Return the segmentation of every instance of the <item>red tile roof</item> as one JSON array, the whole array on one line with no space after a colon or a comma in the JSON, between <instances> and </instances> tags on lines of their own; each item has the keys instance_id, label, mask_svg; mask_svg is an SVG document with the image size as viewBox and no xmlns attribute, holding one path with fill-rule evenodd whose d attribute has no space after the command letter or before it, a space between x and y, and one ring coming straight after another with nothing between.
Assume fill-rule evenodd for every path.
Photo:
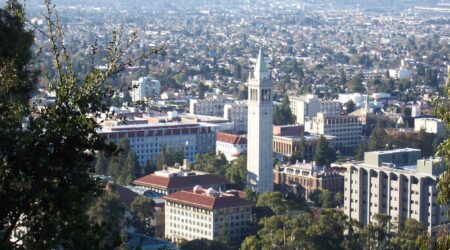
<instances>
[{"instance_id":1,"label":"red tile roof","mask_svg":"<svg viewBox=\"0 0 450 250\"><path fill-rule=\"evenodd\" d=\"M169 177L158 176L154 174L149 175L145 176L133 181L133 184L137 185L157 188L169 190L170 189L181 189L192 188L197 185L201 185L207 187L207 186L228 184L228 182L221 178L215 175L209 174L201 175L181 176L173 177L169 178Z\"/></svg>"},{"instance_id":2,"label":"red tile roof","mask_svg":"<svg viewBox=\"0 0 450 250\"><path fill-rule=\"evenodd\" d=\"M235 192L226 193L218 197L209 196L205 194L200 194L194 193L190 191L179 191L168 195L163 198L164 199L171 202L182 204L190 206L208 210L212 210L224 208L240 207L245 206L253 206L253 203L250 201L239 197L241 196Z\"/></svg>"},{"instance_id":3,"label":"red tile roof","mask_svg":"<svg viewBox=\"0 0 450 250\"><path fill-rule=\"evenodd\" d=\"M133 181L133 184L143 186L155 187L158 188L167 189L169 184L170 178L166 177L158 176L154 174L150 174L137 179Z\"/></svg>"},{"instance_id":4,"label":"red tile roof","mask_svg":"<svg viewBox=\"0 0 450 250\"><path fill-rule=\"evenodd\" d=\"M247 139L243 137L238 135L221 132L217 132L216 140L219 141L234 144L234 145L239 144L247 144Z\"/></svg>"}]
</instances>

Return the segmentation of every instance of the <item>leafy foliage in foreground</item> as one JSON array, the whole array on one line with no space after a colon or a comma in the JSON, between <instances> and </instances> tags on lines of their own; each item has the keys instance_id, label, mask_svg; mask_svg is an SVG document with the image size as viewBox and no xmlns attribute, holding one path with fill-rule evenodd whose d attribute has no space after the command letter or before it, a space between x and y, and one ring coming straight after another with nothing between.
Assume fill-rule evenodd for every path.
<instances>
[{"instance_id":1,"label":"leafy foliage in foreground","mask_svg":"<svg viewBox=\"0 0 450 250\"><path fill-rule=\"evenodd\" d=\"M59 24L59 18L50 0L45 0L46 12L44 18L47 22L47 29L39 31L47 37L54 54L54 67L57 73L55 78L50 80L56 94L55 104L44 107L38 107L39 103L29 106L28 101L32 93L34 72L31 63L32 32L26 30L24 12L16 0L7 1L7 8L0 9L0 32L10 32L16 40L12 43L2 43L1 46L12 46L1 49L0 84L0 147L0 198L2 202L0 209L0 240L2 247L33 249L54 249L62 245L65 249L102 249L101 241L108 235L108 225L91 222L86 212L91 201L100 195L101 191L99 184L91 175L94 171L92 163L96 151L112 151L114 147L105 143L104 138L97 133L99 126L94 119L107 110L103 98L114 92L105 85L108 78L134 62L132 59L121 64L121 59L135 40L134 36L126 41L121 32L113 32L106 59L108 67L106 71L101 71L92 64L88 73L82 79L74 72L72 60L64 46L63 33ZM91 56L95 59L97 48L93 47Z\"/></svg>"}]
</instances>

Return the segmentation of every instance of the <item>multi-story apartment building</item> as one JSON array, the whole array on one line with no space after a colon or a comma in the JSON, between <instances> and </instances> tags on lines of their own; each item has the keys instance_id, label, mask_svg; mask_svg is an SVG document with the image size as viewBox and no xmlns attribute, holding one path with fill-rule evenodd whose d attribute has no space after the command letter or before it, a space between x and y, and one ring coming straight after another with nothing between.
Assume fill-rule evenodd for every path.
<instances>
[{"instance_id":1,"label":"multi-story apartment building","mask_svg":"<svg viewBox=\"0 0 450 250\"><path fill-rule=\"evenodd\" d=\"M437 204L437 184L439 175L445 171L445 166L440 159L421 159L421 153L419 149L406 148L386 151L365 152L363 163L349 163L344 165L347 169L345 176L344 193L344 212L350 218L358 221L363 224L376 223L374 216L378 214L386 214L391 216L391 222L395 223L408 218L413 218L427 226L429 231L434 231L435 227L444 224L448 224L449 220L445 215L448 207Z\"/></svg>"},{"instance_id":2,"label":"multi-story apartment building","mask_svg":"<svg viewBox=\"0 0 450 250\"><path fill-rule=\"evenodd\" d=\"M282 189L292 190L300 194L307 199L311 193L318 189L325 189L334 192L343 192L344 186L344 177L338 169L315 166L313 162L310 163L299 163L281 166L274 169L274 182L280 185Z\"/></svg>"},{"instance_id":3,"label":"multi-story apartment building","mask_svg":"<svg viewBox=\"0 0 450 250\"><path fill-rule=\"evenodd\" d=\"M159 81L151 78L149 77L140 77L138 81L134 80L132 82L132 90L130 90L130 94L133 102L142 101L146 101L148 97L149 98L151 97L155 97L159 95L161 90L161 85Z\"/></svg>"},{"instance_id":4,"label":"multi-story apartment building","mask_svg":"<svg viewBox=\"0 0 450 250\"><path fill-rule=\"evenodd\" d=\"M334 136L333 145L335 148L340 150L345 153L355 148L360 144L362 137L362 125L360 120L358 117L350 116L333 115L321 113L319 113L313 119L305 124L305 131L309 132L313 134L322 135L327 135Z\"/></svg>"},{"instance_id":5,"label":"multi-story apartment building","mask_svg":"<svg viewBox=\"0 0 450 250\"><path fill-rule=\"evenodd\" d=\"M233 125L233 130L231 130L235 133L244 133L247 131L248 121L248 105L246 100L242 101L236 101L232 103L228 103L224 105L224 118L230 121Z\"/></svg>"},{"instance_id":6,"label":"multi-story apartment building","mask_svg":"<svg viewBox=\"0 0 450 250\"><path fill-rule=\"evenodd\" d=\"M320 112L330 114L340 114L342 108L340 103L335 101L325 100L321 100L315 95L309 94L304 96L289 96L290 103L290 107L292 112L296 117L298 123L303 125L308 120L315 116Z\"/></svg>"},{"instance_id":7,"label":"multi-story apartment building","mask_svg":"<svg viewBox=\"0 0 450 250\"><path fill-rule=\"evenodd\" d=\"M433 118L415 118L414 121L414 131L418 131L423 130L427 133L430 133L435 134L439 136L443 136L446 132L446 128L444 123L441 119Z\"/></svg>"},{"instance_id":8,"label":"multi-story apartment building","mask_svg":"<svg viewBox=\"0 0 450 250\"><path fill-rule=\"evenodd\" d=\"M198 99L191 99L189 105L189 113L192 115L203 115L210 116L223 117L224 115L224 106L227 102L223 97L219 96L215 98L210 98L202 100Z\"/></svg>"},{"instance_id":9,"label":"multi-story apartment building","mask_svg":"<svg viewBox=\"0 0 450 250\"><path fill-rule=\"evenodd\" d=\"M210 188L204 190L201 186L197 186L189 191L181 191L170 194L164 197L166 201L165 205L166 209L165 220L166 225L165 230L165 236L175 242L198 239L219 240L224 240L230 244L235 245L239 244L248 233L251 227L252 215L251 211L253 204L251 201L241 198L242 192L233 190L225 192L220 192Z\"/></svg>"},{"instance_id":10,"label":"multi-story apartment building","mask_svg":"<svg viewBox=\"0 0 450 250\"><path fill-rule=\"evenodd\" d=\"M218 132L216 138L216 154L223 153L228 161L231 161L236 159L240 156L239 155L247 151L247 139L242 136L237 135L223 132Z\"/></svg>"},{"instance_id":11,"label":"multi-story apartment building","mask_svg":"<svg viewBox=\"0 0 450 250\"><path fill-rule=\"evenodd\" d=\"M179 167L178 166L165 168L165 169L146 176L144 176L133 181L133 184L137 186L162 195L167 195L178 191L191 189L197 185L201 185L206 188L213 188L217 190L225 190L228 182L218 176L203 172L190 170L185 159L185 162L183 166Z\"/></svg>"},{"instance_id":12,"label":"multi-story apartment building","mask_svg":"<svg viewBox=\"0 0 450 250\"><path fill-rule=\"evenodd\" d=\"M163 147L173 150L179 150L184 151L184 158L195 162L195 155L199 153L204 153L215 152L215 132L212 124L194 123L185 124L185 123L174 122L172 123L145 124L125 125L119 125L111 127L103 127L99 133L104 135L106 139L118 144L121 139L127 139L132 150L136 153L138 160L141 165L145 165L148 160L156 160L160 153Z\"/></svg>"}]
</instances>

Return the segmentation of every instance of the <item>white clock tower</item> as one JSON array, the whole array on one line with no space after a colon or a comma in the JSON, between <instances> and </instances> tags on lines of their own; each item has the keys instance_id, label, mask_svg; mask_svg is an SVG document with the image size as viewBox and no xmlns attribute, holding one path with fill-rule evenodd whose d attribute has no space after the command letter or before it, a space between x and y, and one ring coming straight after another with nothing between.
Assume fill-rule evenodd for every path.
<instances>
[{"instance_id":1,"label":"white clock tower","mask_svg":"<svg viewBox=\"0 0 450 250\"><path fill-rule=\"evenodd\" d=\"M251 189L259 193L273 191L273 148L272 144L273 124L273 99L272 101L273 89L272 80L265 63L264 58L260 49L254 72L250 74L248 85L248 125L247 168L248 172L247 177L248 184Z\"/></svg>"}]
</instances>

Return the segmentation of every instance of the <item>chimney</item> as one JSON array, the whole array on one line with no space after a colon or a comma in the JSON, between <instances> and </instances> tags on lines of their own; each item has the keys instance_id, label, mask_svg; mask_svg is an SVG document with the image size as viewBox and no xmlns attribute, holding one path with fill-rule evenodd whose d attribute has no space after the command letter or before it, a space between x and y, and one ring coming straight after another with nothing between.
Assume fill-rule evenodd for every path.
<instances>
[{"instance_id":1,"label":"chimney","mask_svg":"<svg viewBox=\"0 0 450 250\"><path fill-rule=\"evenodd\" d=\"M186 170L190 170L190 163L188 159L184 159L183 162L183 169Z\"/></svg>"}]
</instances>

